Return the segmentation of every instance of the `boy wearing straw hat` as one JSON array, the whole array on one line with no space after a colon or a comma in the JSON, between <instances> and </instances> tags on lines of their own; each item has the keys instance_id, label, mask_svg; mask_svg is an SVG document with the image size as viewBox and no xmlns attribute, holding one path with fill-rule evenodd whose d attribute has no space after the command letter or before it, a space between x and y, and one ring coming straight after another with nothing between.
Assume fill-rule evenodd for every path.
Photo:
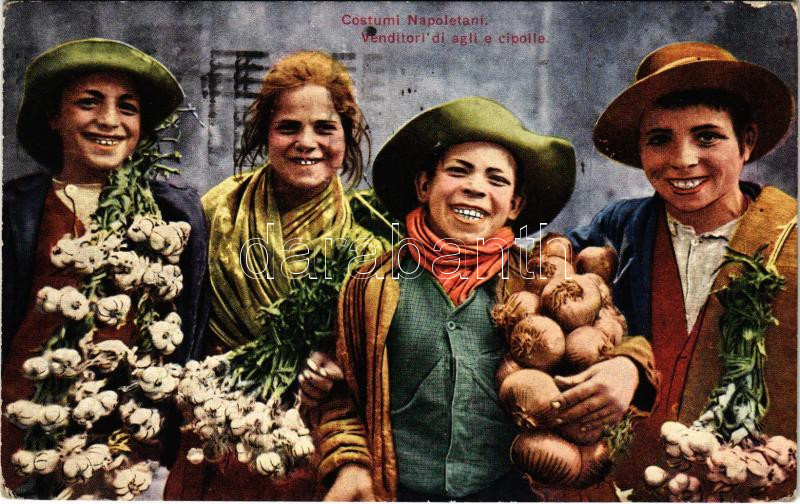
<instances>
[{"instance_id":1,"label":"boy wearing straw hat","mask_svg":"<svg viewBox=\"0 0 800 504\"><path fill-rule=\"evenodd\" d=\"M762 426L765 434L796 437L796 356L797 262L796 199L771 186L762 187L740 180L743 166L769 153L785 136L793 119L794 101L788 88L775 74L759 66L738 60L719 46L696 42L683 42L665 46L648 55L637 68L635 83L618 96L599 118L594 130L594 144L605 156L643 171L657 192L653 197L612 203L596 215L589 226L572 230L569 235L579 248L610 242L620 253L620 266L614 284L614 299L627 318L631 333L646 335L652 343L657 367L663 375L660 399L651 417L637 433L630 468L623 464L614 474L621 488L641 487L644 466L659 462L663 456L658 441L660 424L673 419L688 425L699 417L721 373L719 320L724 308L712 293L727 284L732 268L719 268L727 247L752 256L760 246L767 243L766 256L776 258L776 267L787 283L771 305L779 324L770 327L766 335L766 381L771 402Z\"/></svg>"},{"instance_id":2,"label":"boy wearing straw hat","mask_svg":"<svg viewBox=\"0 0 800 504\"><path fill-rule=\"evenodd\" d=\"M44 51L26 69L23 95L17 123L17 137L28 154L44 166L47 171L3 183L2 312L2 403L30 397L34 389L33 382L23 378L22 363L42 347L60 323L59 316L35 310L37 293L43 286L81 286L79 274L59 268L50 257L55 245L67 235L77 237L92 229L94 217L112 173L120 169L138 147L183 101L183 91L173 74L157 60L130 45L113 40L94 38L67 42ZM179 264L186 289L175 299L184 338L171 356L179 361L198 348L206 320L204 281L207 243L204 219L197 192L181 183L151 180L142 182L165 219L189 223L192 230ZM3 417L2 469L6 485L14 489L22 480L11 470L10 455L22 445L22 430L11 428ZM129 343L135 330L131 315L119 327L98 329L95 340L117 338Z\"/></svg>"},{"instance_id":3,"label":"boy wearing straw hat","mask_svg":"<svg viewBox=\"0 0 800 504\"><path fill-rule=\"evenodd\" d=\"M326 498L332 500L529 500L532 493L509 462L508 452L517 429L499 404L493 377L506 349L502 335L487 316L495 301L523 288L518 251L512 249L515 231L555 216L571 194L575 175L573 147L563 139L538 135L527 130L507 109L488 99L472 96L427 109L397 131L380 151L373 167L375 191L392 214L405 219L409 239L349 280L343 288L339 304L337 356L344 372L346 388L325 404L319 431L322 478L333 484ZM632 400L641 374L649 387L650 351L644 338L632 338L614 349L616 356L597 366L592 383L599 386L592 399L622 415Z\"/></svg>"}]
</instances>

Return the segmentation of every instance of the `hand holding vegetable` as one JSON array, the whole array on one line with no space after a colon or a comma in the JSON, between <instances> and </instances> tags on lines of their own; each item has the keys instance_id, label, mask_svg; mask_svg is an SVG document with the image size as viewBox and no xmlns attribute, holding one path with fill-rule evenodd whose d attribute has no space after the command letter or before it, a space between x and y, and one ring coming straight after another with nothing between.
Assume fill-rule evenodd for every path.
<instances>
[{"instance_id":1,"label":"hand holding vegetable","mask_svg":"<svg viewBox=\"0 0 800 504\"><path fill-rule=\"evenodd\" d=\"M588 429L595 429L599 425L616 423L622 419L632 399L638 384L638 370L633 361L626 357L616 357L609 360L598 362L582 372L568 377L555 376L555 382L563 392L564 403L558 416L564 424L575 420L579 421Z\"/></svg>"},{"instance_id":2,"label":"hand holding vegetable","mask_svg":"<svg viewBox=\"0 0 800 504\"><path fill-rule=\"evenodd\" d=\"M317 406L319 402L325 399L333 386L335 381L343 379L343 374L341 369L336 362L331 359L325 353L314 351L306 361L306 364L299 377L300 391L300 399L302 404L307 407Z\"/></svg>"},{"instance_id":3,"label":"hand holding vegetable","mask_svg":"<svg viewBox=\"0 0 800 504\"><path fill-rule=\"evenodd\" d=\"M375 497L372 487L372 481L369 469L363 466L355 464L348 464L340 467L335 481L331 488L325 496L324 501L374 501Z\"/></svg>"}]
</instances>

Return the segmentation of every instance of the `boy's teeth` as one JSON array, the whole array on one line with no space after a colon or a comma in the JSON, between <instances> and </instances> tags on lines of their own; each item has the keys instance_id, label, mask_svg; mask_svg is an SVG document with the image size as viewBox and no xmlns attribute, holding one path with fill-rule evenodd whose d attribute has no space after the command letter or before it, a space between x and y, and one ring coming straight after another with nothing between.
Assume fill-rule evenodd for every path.
<instances>
[{"instance_id":1,"label":"boy's teeth","mask_svg":"<svg viewBox=\"0 0 800 504\"><path fill-rule=\"evenodd\" d=\"M296 161L298 162L298 164L306 166L309 165L315 164L317 161L318 160L312 160L300 159Z\"/></svg>"},{"instance_id":2,"label":"boy's teeth","mask_svg":"<svg viewBox=\"0 0 800 504\"><path fill-rule=\"evenodd\" d=\"M455 208L454 211L459 215L465 218L470 219L477 220L481 219L485 215L481 211L473 209L459 208Z\"/></svg>"},{"instance_id":3,"label":"boy's teeth","mask_svg":"<svg viewBox=\"0 0 800 504\"><path fill-rule=\"evenodd\" d=\"M111 139L103 138L94 138L94 142L100 144L100 145L111 146L117 145L120 141Z\"/></svg>"},{"instance_id":4,"label":"boy's teeth","mask_svg":"<svg viewBox=\"0 0 800 504\"><path fill-rule=\"evenodd\" d=\"M671 185L679 189L692 189L699 186L703 179L697 178L699 179L678 180L674 180L670 181Z\"/></svg>"}]
</instances>

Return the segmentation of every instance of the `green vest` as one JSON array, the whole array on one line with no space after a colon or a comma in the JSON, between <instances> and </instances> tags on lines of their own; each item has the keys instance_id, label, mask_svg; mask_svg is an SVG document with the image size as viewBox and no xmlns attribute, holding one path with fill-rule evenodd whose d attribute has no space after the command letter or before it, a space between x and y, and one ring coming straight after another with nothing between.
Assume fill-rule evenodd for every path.
<instances>
[{"instance_id":1,"label":"green vest","mask_svg":"<svg viewBox=\"0 0 800 504\"><path fill-rule=\"evenodd\" d=\"M390 369L391 418L398 469L398 483L419 493L442 495L457 498L482 490L511 470L508 452L517 430L511 419L500 407L493 376L507 348L502 334L491 322L489 312L494 303L494 279L479 287L462 305L455 307L434 277L425 271L415 278L400 277L400 298L390 329L387 343ZM410 271L417 265L411 260L403 269Z\"/></svg>"}]
</instances>

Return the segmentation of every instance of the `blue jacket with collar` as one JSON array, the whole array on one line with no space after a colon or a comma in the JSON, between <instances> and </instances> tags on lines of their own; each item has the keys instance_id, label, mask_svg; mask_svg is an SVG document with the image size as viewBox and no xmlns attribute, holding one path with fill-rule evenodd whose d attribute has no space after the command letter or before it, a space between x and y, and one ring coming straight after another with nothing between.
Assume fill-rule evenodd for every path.
<instances>
[{"instance_id":1,"label":"blue jacket with collar","mask_svg":"<svg viewBox=\"0 0 800 504\"><path fill-rule=\"evenodd\" d=\"M611 245L619 253L619 265L612 287L614 302L625 316L628 323L629 334L642 335L651 341L651 272L658 220L664 201L656 194L652 197L615 201L596 214L589 225L569 229L566 234L578 250L588 246L598 246ZM751 182L740 182L740 188L751 199L756 199L761 191L761 187Z\"/></svg>"}]
</instances>

